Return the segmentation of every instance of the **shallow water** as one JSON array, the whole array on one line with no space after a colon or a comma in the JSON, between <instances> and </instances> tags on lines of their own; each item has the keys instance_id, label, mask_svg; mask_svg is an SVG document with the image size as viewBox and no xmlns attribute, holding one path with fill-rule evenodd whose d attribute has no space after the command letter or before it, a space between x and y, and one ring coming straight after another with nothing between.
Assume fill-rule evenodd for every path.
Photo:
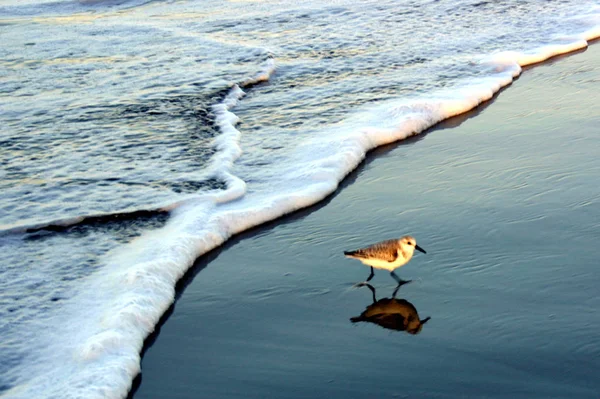
<instances>
[{"instance_id":1,"label":"shallow water","mask_svg":"<svg viewBox=\"0 0 600 399\"><path fill-rule=\"evenodd\" d=\"M418 139L376 150L326 205L291 216L278 223L243 234L228 246L200 260L172 312L144 354L141 381L134 398L249 397L301 398L306 397L384 397L595 398L600 392L597 371L600 366L600 351L596 332L600 328L597 259L600 164L596 155L599 139L595 133L599 48L593 47L586 52L532 68L490 105L466 117L452 120ZM350 322L373 302L369 289L351 287L368 276L368 268L343 257L341 251L405 233L412 233L428 254L418 254L396 273L414 281L400 289L397 297L412 303L421 318L431 317L417 335L387 329L374 324ZM373 281L378 300L391 297L395 284L386 272L378 271Z\"/></svg>"},{"instance_id":2,"label":"shallow water","mask_svg":"<svg viewBox=\"0 0 600 399\"><path fill-rule=\"evenodd\" d=\"M0 393L8 397L122 397L139 371L142 345L175 297L175 285L197 257L223 244L233 235L325 199L372 148L417 134L445 118L470 110L513 81L524 65L587 47L587 41L600 36L599 8L596 2L486 2L459 0L428 2L308 2L292 5L288 2L149 1L60 1L5 1L0 7L0 142L4 151L0 152L0 333L2 337L0 371ZM432 201L481 201L491 213L506 208L517 231L524 221L547 223L553 220L510 207L511 202L487 201L516 187L466 185L460 194L447 195L448 182L462 176L462 168L474 166L475 182L499 173L506 179L542 180L580 192L576 170L550 153L546 158L531 158L528 141L505 157L520 162L520 169L507 169L479 157L492 149L479 149L474 141L441 142L427 155L409 149L402 157L432 160L422 171L442 179L428 194ZM420 176L410 163L403 163L385 179L390 188L411 176ZM527 210L548 198L517 185ZM568 206L588 213L595 193L591 191ZM408 215L428 205L418 196L398 211ZM468 211L457 208L450 216L456 225ZM445 151L454 146L462 161L457 161ZM553 79L585 72L576 67ZM272 291L257 289L258 297L271 297ZM559 165L566 170L558 176L550 172ZM575 221L587 221L589 214L577 214ZM301 240L312 243L320 237L306 236ZM557 189L550 197L565 200ZM389 216L385 206L378 214Z\"/></svg>"}]
</instances>

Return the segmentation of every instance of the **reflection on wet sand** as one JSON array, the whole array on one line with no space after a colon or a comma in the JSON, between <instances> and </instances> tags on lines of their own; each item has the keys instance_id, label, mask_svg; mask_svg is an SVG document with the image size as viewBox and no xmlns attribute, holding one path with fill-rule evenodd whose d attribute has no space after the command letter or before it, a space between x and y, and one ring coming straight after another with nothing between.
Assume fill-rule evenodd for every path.
<instances>
[{"instance_id":1,"label":"reflection on wet sand","mask_svg":"<svg viewBox=\"0 0 600 399\"><path fill-rule=\"evenodd\" d=\"M412 303L404 299L396 299L395 297L400 286L395 289L391 298L376 299L376 289L371 285L366 283L361 285L369 288L373 295L373 303L366 308L359 317L353 317L350 319L352 323L363 322L367 322L376 324L387 329L407 332L414 335L419 333L424 325L431 317L420 320L417 310Z\"/></svg>"}]
</instances>

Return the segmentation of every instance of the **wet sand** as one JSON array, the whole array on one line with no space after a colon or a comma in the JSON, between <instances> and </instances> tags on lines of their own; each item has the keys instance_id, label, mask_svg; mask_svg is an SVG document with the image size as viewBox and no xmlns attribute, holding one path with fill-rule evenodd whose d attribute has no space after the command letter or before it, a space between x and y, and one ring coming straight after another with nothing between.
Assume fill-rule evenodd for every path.
<instances>
[{"instance_id":1,"label":"wet sand","mask_svg":"<svg viewBox=\"0 0 600 399\"><path fill-rule=\"evenodd\" d=\"M178 300L145 348L141 375L134 386L134 398L462 398L600 398L600 340L600 274L597 267L600 256L600 44L595 44L585 51L532 67L492 101L467 114L449 120L425 134L372 152L364 163L345 180L336 194L316 206L240 235L199 260L179 285ZM388 313L386 328L366 320L353 323L350 319L374 310L371 290L352 286L368 277L370 269L342 255L342 251L410 233L428 253L416 253L411 262L395 272L402 278L414 280L400 289L395 302L391 297L396 284L386 271L377 271L372 281L380 313ZM419 318L432 318L419 327Z\"/></svg>"}]
</instances>

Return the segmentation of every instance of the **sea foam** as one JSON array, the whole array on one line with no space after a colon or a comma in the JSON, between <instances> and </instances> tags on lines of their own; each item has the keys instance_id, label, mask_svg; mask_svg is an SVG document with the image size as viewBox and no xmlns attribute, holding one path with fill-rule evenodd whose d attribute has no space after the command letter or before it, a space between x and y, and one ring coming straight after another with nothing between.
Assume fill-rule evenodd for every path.
<instances>
[{"instance_id":1,"label":"sea foam","mask_svg":"<svg viewBox=\"0 0 600 399\"><path fill-rule=\"evenodd\" d=\"M79 292L60 309L60 314L55 315L52 329L41 327L35 345L35 361L26 359L23 366L30 378L4 394L6 398L120 398L126 396L134 378L140 371L140 353L144 342L175 298L175 285L198 257L219 246L233 235L296 210L315 204L335 191L342 179L360 164L369 150L422 132L443 120L470 110L489 99L502 88L510 84L521 71L521 67L585 47L587 41L600 36L600 27L594 27L569 42L545 46L529 52L507 52L489 55L479 62L493 67L489 75L463 82L454 88L421 96L386 102L361 110L321 136L304 142L290 156L288 167L277 171L270 191L247 193L245 182L232 173L233 165L242 152L239 143L240 132L236 128L237 118L232 110L244 95L243 88L267 80L276 68L272 59L258 76L233 87L223 102L213 107L222 135L214 141L219 151L211 166L211 172L227 180L228 188L221 192L212 192L168 206L172 216L165 227L145 234L106 258L104 267L80 285Z\"/></svg>"}]
</instances>

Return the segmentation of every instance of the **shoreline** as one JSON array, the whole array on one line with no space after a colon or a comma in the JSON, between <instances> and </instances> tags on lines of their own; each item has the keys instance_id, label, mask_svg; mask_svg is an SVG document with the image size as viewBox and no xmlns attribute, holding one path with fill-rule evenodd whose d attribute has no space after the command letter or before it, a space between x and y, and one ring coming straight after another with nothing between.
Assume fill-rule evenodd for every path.
<instances>
[{"instance_id":1,"label":"shoreline","mask_svg":"<svg viewBox=\"0 0 600 399\"><path fill-rule=\"evenodd\" d=\"M467 112L441 122L421 134L399 142L386 145L370 151L360 165L347 176L343 180L335 191L325 199L314 205L266 223L234 236L223 245L213 250L199 258L177 285L177 294L175 302L163 316L154 333L147 338L142 353L144 357L142 373L145 365L150 360L145 357L157 343L162 329L169 326L168 320L176 315L175 308L181 306L187 290L193 290L197 292L198 288L194 288L195 279L200 272L210 269L218 274L223 274L217 271L218 267L206 268L212 263L227 252L236 252L236 246L248 241L258 241L264 236L272 236L275 230L294 225L302 225L304 220L322 211L326 213L325 207L336 201L350 201L353 197L345 198L347 189L355 184L362 185L358 178L371 173L381 176L382 171L373 171L375 164L385 163L387 158L392 157L395 152L404 147L411 147L421 142L433 132L441 133L448 129L460 129L467 122L473 120L475 116L483 117L482 113L487 111L492 103L498 103L500 96L511 84L497 92L492 99ZM551 66L560 60L552 58L543 63L534 65L523 71L528 73L534 74L537 69ZM138 385L143 379L143 374L136 378L129 397L141 397L135 395L144 384ZM584 50L574 54L563 55L568 60L590 51L589 47ZM346 263L344 268L338 270L343 271L350 268L361 270L358 266L352 266ZM344 290L345 284L335 286L335 288ZM515 80L520 80L526 78L523 73ZM364 219L354 223L364 226ZM333 288L329 287L326 295L332 294ZM267 281L273 280L272 276L267 275ZM363 234L364 238L373 236L370 234ZM518 93L514 93L510 97L516 97ZM380 283L386 281L375 279ZM526 80L534 80L528 76ZM415 268L410 271L415 274ZM593 51L598 54L598 49ZM303 278L310 280L305 275ZM267 301L272 296L267 296ZM559 56L562 63L563 58Z\"/></svg>"}]
</instances>

